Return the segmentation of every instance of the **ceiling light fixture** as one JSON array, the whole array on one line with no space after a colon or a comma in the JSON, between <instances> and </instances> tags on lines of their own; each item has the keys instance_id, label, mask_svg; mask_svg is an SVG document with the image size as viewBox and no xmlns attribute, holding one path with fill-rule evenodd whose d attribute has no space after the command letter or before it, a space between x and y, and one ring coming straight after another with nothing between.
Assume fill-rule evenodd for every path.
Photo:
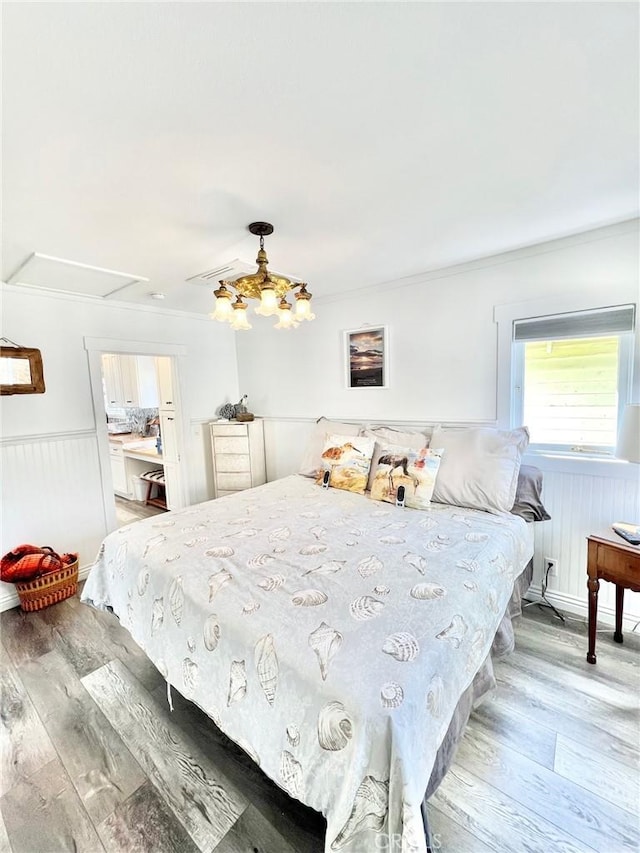
<instances>
[{"instance_id":1,"label":"ceiling light fixture","mask_svg":"<svg viewBox=\"0 0 640 853\"><path fill-rule=\"evenodd\" d=\"M279 318L274 328L288 329L297 327L301 321L316 319L311 310L312 294L308 292L304 283L293 282L287 278L267 271L268 260L264 246L264 237L273 233L274 229L270 223L262 222L254 222L247 227L252 234L260 237L260 246L256 260L258 267L256 273L244 276L234 281L219 281L220 287L213 292L216 299L214 312L209 316L222 322L229 322L233 330L245 330L253 328L247 318L248 304L245 299L258 299L260 304L255 308L256 313L264 317L275 316ZM295 298L295 311L287 299L287 295L292 292ZM300 288L297 293L293 293L296 288ZM230 288L236 291L235 295Z\"/></svg>"}]
</instances>

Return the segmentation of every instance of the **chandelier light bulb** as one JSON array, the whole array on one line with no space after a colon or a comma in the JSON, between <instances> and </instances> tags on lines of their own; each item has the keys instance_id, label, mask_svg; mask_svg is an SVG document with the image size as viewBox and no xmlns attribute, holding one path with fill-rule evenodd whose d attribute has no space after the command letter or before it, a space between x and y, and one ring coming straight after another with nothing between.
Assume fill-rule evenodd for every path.
<instances>
[{"instance_id":1,"label":"chandelier light bulb","mask_svg":"<svg viewBox=\"0 0 640 853\"><path fill-rule=\"evenodd\" d=\"M247 304L238 296L235 303L233 305L233 315L231 318L231 326L235 331L244 330L248 330L252 328L251 324L248 322L247 313Z\"/></svg>"},{"instance_id":2,"label":"chandelier light bulb","mask_svg":"<svg viewBox=\"0 0 640 853\"><path fill-rule=\"evenodd\" d=\"M260 294L260 305L255 309L257 314L267 317L277 314L278 308L278 302L275 290L271 284L268 283L262 286Z\"/></svg>"},{"instance_id":3,"label":"chandelier light bulb","mask_svg":"<svg viewBox=\"0 0 640 853\"><path fill-rule=\"evenodd\" d=\"M316 318L315 317L311 310L311 300L312 294L306 290L306 284L303 283L300 287L300 291L295 294L296 304L295 317L297 321L307 320L310 321Z\"/></svg>"},{"instance_id":4,"label":"chandelier light bulb","mask_svg":"<svg viewBox=\"0 0 640 853\"><path fill-rule=\"evenodd\" d=\"M213 292L216 299L214 312L209 316L212 318L221 322L230 321L233 313L231 299L232 295L225 286L224 282L220 282L221 287Z\"/></svg>"},{"instance_id":5,"label":"chandelier light bulb","mask_svg":"<svg viewBox=\"0 0 640 853\"><path fill-rule=\"evenodd\" d=\"M299 325L295 320L291 309L291 305L283 298L280 302L278 308L279 322L273 327L280 329L288 329L297 327Z\"/></svg>"}]
</instances>

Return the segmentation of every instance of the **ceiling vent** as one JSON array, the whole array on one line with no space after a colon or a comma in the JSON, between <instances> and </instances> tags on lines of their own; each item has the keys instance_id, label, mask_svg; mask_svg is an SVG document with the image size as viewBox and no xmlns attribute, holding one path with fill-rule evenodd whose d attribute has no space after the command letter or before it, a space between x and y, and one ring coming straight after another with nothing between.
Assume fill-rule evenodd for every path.
<instances>
[{"instance_id":1,"label":"ceiling vent","mask_svg":"<svg viewBox=\"0 0 640 853\"><path fill-rule=\"evenodd\" d=\"M239 259L235 259L227 263L190 277L185 280L198 285L209 286L220 281L234 281L243 276L255 273L257 268L255 263L252 264ZM279 271L273 270L274 274L280 276L285 276L292 281L297 282L301 281L301 279Z\"/></svg>"}]
</instances>

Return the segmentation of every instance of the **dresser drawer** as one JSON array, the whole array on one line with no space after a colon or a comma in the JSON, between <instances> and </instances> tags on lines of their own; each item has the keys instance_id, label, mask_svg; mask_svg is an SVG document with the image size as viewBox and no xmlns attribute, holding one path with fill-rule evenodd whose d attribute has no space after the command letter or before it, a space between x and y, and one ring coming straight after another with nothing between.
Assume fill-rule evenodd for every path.
<instances>
[{"instance_id":1,"label":"dresser drawer","mask_svg":"<svg viewBox=\"0 0 640 853\"><path fill-rule=\"evenodd\" d=\"M211 424L210 427L212 436L247 436L247 426L244 424Z\"/></svg>"},{"instance_id":2,"label":"dresser drawer","mask_svg":"<svg viewBox=\"0 0 640 853\"><path fill-rule=\"evenodd\" d=\"M218 472L216 476L216 490L243 490L251 487L251 477L250 473L228 473Z\"/></svg>"},{"instance_id":3,"label":"dresser drawer","mask_svg":"<svg viewBox=\"0 0 640 853\"><path fill-rule=\"evenodd\" d=\"M220 454L249 454L249 442L248 437L226 437L214 436L214 450L216 457Z\"/></svg>"},{"instance_id":4,"label":"dresser drawer","mask_svg":"<svg viewBox=\"0 0 640 853\"><path fill-rule=\"evenodd\" d=\"M640 585L640 553L634 554L625 549L599 543L597 550L597 566L600 576L615 583L627 585L632 589L638 589Z\"/></svg>"},{"instance_id":5,"label":"dresser drawer","mask_svg":"<svg viewBox=\"0 0 640 853\"><path fill-rule=\"evenodd\" d=\"M250 462L250 456L245 454L217 453L215 457L215 466L218 473L224 472L239 473L250 473L251 469Z\"/></svg>"}]
</instances>

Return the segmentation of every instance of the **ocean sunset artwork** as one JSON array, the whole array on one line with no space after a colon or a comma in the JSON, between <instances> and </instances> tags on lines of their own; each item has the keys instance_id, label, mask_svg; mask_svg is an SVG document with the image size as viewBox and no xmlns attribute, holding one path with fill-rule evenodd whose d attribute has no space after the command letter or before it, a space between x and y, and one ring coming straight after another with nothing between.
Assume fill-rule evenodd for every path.
<instances>
[{"instance_id":1,"label":"ocean sunset artwork","mask_svg":"<svg viewBox=\"0 0 640 853\"><path fill-rule=\"evenodd\" d=\"M385 364L385 327L347 332L348 360L348 383L350 388L379 387L386 387Z\"/></svg>"}]
</instances>

